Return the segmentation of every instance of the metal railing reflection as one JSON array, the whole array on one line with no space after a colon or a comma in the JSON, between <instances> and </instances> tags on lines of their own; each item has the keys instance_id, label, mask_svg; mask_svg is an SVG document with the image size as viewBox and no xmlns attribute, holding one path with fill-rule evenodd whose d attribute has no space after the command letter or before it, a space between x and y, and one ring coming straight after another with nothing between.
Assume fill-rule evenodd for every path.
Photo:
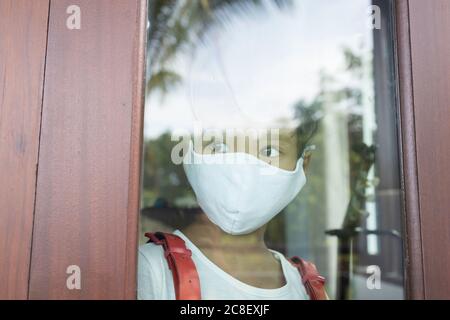
<instances>
[{"instance_id":1,"label":"metal railing reflection","mask_svg":"<svg viewBox=\"0 0 450 320\"><path fill-rule=\"evenodd\" d=\"M358 227L353 229L333 229L325 231L325 234L329 236L335 236L338 240L338 267L336 281L336 299L341 300L347 300L351 298L350 287L351 289L351 277L353 270L353 246L355 238L361 235L369 236L370 235L391 237L399 241L400 245L402 245L402 237L400 232L396 230L370 230Z\"/></svg>"}]
</instances>

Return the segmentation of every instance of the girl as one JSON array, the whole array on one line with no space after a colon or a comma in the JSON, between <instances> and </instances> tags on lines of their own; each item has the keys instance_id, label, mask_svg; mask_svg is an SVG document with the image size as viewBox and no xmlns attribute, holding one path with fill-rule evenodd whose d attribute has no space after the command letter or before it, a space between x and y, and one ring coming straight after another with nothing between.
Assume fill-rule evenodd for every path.
<instances>
[{"instance_id":1,"label":"girl","mask_svg":"<svg viewBox=\"0 0 450 320\"><path fill-rule=\"evenodd\" d=\"M309 299L311 295L302 283L299 271L284 255L267 247L264 241L264 235L267 223L294 199L306 183L305 171L310 161L310 155L307 147L300 146L296 132L291 130L281 130L276 139L271 139L267 144L267 139L244 137L245 143L233 143L242 136L226 137L227 144L221 138L203 142L199 147L189 143L183 166L189 182L193 189L202 212L194 222L182 230L175 230L169 237L174 239L186 247L187 255L180 258L192 262L190 266L174 266L177 262L168 258L160 239L151 234L151 241L139 248L138 299L172 299L179 298L180 290L185 290L188 298L217 299L272 299ZM196 274L186 281L188 287L179 289L180 273L189 272L192 268Z\"/></svg>"}]
</instances>

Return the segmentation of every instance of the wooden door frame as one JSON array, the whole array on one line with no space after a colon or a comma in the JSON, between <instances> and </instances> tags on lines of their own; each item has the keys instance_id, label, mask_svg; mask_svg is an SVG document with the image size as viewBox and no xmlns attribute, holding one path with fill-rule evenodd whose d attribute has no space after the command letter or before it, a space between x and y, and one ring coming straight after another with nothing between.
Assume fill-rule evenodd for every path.
<instances>
[{"instance_id":1,"label":"wooden door frame","mask_svg":"<svg viewBox=\"0 0 450 320\"><path fill-rule=\"evenodd\" d=\"M28 293L28 299L136 299L136 287L139 203L143 123L146 31L147 13L145 0L77 0L81 16L80 29L70 29L65 26L68 18L67 8L74 4L71 0L50 1L45 78L42 106L41 133L39 143L39 164L37 172L36 195ZM80 272L81 288L70 288L66 285L71 272Z\"/></svg>"},{"instance_id":2,"label":"wooden door frame","mask_svg":"<svg viewBox=\"0 0 450 320\"><path fill-rule=\"evenodd\" d=\"M422 257L420 222L419 195L417 175L416 147L415 138L413 92L410 37L409 22L409 7L408 0L400 0L396 2L395 14L396 26L396 57L397 75L399 115L399 128L401 141L399 145L401 149L402 157L404 200L404 251L405 273L405 282L407 298L414 299L424 299L424 293Z\"/></svg>"},{"instance_id":3,"label":"wooden door frame","mask_svg":"<svg viewBox=\"0 0 450 320\"><path fill-rule=\"evenodd\" d=\"M0 298L16 299L37 298L136 298L136 265L140 187L144 97L145 51L146 0L130 1L137 10L132 21L135 31L131 53L127 51L132 57L128 70L132 75L130 100L122 103L130 108L128 133L129 143L121 146L127 150L126 175L122 182L126 184L124 202L125 227L120 232L121 241L125 241L126 252L121 256L124 260L120 268L120 280L109 286L119 289L119 293L97 292L100 282L89 291L81 294L58 294L64 290L51 290L40 275L49 262L41 256L51 253L56 241L68 241L64 234L53 229L52 244L41 233L45 231L49 210L56 208L46 204L51 179L63 174L70 175L62 165L58 173L52 172L55 168L38 161L55 159L59 154L51 151L48 140L52 130L62 124L52 120L50 112L59 112L51 98L54 92L45 90L49 84L70 77L71 73L58 73L56 69L46 65L46 59L51 56L50 63L64 59L65 50L57 51L58 45L65 45L64 35L52 34L48 49L45 42L52 31L52 12L63 14L61 1L38 0L39 11L26 7L16 11L17 19L4 20L3 30L14 35L16 23L32 31L26 35L32 39L9 36L12 52L16 49L18 58L28 42L35 44L21 60L8 55L9 59L0 61L2 96L0 107L3 115L9 115L15 122L1 122L0 169L0 181L7 181L7 187L1 187L3 197L0 197L0 220L10 222L4 225L0 237L0 259L4 263L0 264ZM450 46L444 39L450 33L450 3L446 0L395 0L395 55L397 72L399 128L405 209L404 224L405 280L408 299L450 299L450 217L448 213L450 205L447 194L450 189L450 109L447 104L450 100ZM29 65L28 72L15 72L16 79L26 86L4 85L14 75L4 70L13 70L19 61ZM117 234L97 235L104 238L101 247L106 243L114 245ZM51 286L64 280L63 273L51 276ZM1 0L3 5L26 3L15 0ZM79 212L81 218L96 219L91 213ZM14 103L14 97L28 97L25 103ZM67 197L60 192L58 201L63 204ZM117 257L102 257L112 263L117 262ZM0 44L0 53L5 54L5 42ZM77 63L86 64L92 63L80 57ZM94 205L102 207L102 200L94 199ZM17 166L6 165L7 161L17 161ZM92 29L91 40L99 36ZM90 145L90 159L96 158ZM88 161L87 166L96 166ZM109 24L103 20L103 27ZM84 243L80 236L77 241ZM27 22L22 17L30 17Z\"/></svg>"},{"instance_id":4,"label":"wooden door frame","mask_svg":"<svg viewBox=\"0 0 450 320\"><path fill-rule=\"evenodd\" d=\"M36 186L36 176L39 147L39 138L45 66L49 0L39 0L31 2L24 0L0 0L0 299L26 299L28 295L28 286Z\"/></svg>"},{"instance_id":5,"label":"wooden door frame","mask_svg":"<svg viewBox=\"0 0 450 320\"><path fill-rule=\"evenodd\" d=\"M136 299L138 227L143 125L147 0L79 0L75 2L68 0L0 0L0 144L0 299ZM81 269L81 289L69 290L66 285L68 265L78 265ZM75 3L80 10L81 29L69 29L66 22Z\"/></svg>"},{"instance_id":6,"label":"wooden door frame","mask_svg":"<svg viewBox=\"0 0 450 320\"><path fill-rule=\"evenodd\" d=\"M398 89L403 176L405 206L404 231L405 272L407 299L450 299L450 221L448 193L450 189L450 109L447 105L450 101L450 45L445 40L450 32L450 3L445 0L422 1L414 0L396 0L396 53L398 72Z\"/></svg>"}]
</instances>

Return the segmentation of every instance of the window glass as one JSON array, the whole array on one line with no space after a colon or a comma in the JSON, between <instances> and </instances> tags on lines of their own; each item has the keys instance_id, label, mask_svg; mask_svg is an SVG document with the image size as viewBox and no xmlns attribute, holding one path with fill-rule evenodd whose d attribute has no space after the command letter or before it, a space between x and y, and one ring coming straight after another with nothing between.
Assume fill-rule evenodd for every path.
<instances>
[{"instance_id":1,"label":"window glass","mask_svg":"<svg viewBox=\"0 0 450 320\"><path fill-rule=\"evenodd\" d=\"M145 232L173 232L184 239L191 251L200 278L203 298L276 298L306 299L299 275L294 273L287 259L294 256L313 262L326 280L326 289L330 299L403 299L402 209L393 58L392 2L361 0L241 0L237 1L203 0L155 1L149 1L147 81L143 159L143 185L141 197L139 272L139 298L170 299L174 294L165 259L154 243L146 244Z\"/></svg>"}]
</instances>

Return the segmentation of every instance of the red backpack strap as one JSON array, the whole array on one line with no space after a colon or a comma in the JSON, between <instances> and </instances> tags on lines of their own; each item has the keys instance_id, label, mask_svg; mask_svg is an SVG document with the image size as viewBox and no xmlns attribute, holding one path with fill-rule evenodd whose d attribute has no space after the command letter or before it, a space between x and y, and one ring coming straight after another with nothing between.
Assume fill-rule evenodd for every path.
<instances>
[{"instance_id":1,"label":"red backpack strap","mask_svg":"<svg viewBox=\"0 0 450 320\"><path fill-rule=\"evenodd\" d=\"M288 260L298 269L302 279L303 284L311 300L327 300L329 299L325 290L325 278L320 275L316 267L313 263L306 261L296 256Z\"/></svg>"},{"instance_id":2,"label":"red backpack strap","mask_svg":"<svg viewBox=\"0 0 450 320\"><path fill-rule=\"evenodd\" d=\"M178 236L167 233L158 232L154 233L146 233L145 236L149 238L149 242L163 246L165 258L167 259L168 265L172 273L176 296L176 300L200 300L201 296L200 283L196 267L191 257L192 253L186 246L184 240Z\"/></svg>"}]
</instances>

